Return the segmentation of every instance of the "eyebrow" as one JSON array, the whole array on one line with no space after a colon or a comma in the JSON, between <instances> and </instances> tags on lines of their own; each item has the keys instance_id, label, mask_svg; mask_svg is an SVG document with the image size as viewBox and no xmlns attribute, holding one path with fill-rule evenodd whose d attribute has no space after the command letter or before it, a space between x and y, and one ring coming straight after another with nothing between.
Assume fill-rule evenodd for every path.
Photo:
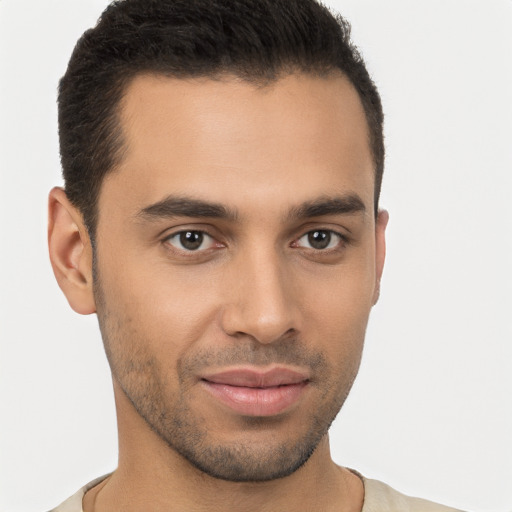
<instances>
[{"instance_id":1,"label":"eyebrow","mask_svg":"<svg viewBox=\"0 0 512 512\"><path fill-rule=\"evenodd\" d=\"M221 204L188 197L171 195L160 201L144 208L138 212L137 217L149 220L164 219L180 217L205 218L212 218L236 221L239 216L237 211ZM329 215L345 215L366 212L365 204L357 194L349 194L344 196L328 197L321 197L311 201L307 201L290 209L285 216L287 220L292 221Z\"/></svg>"},{"instance_id":2,"label":"eyebrow","mask_svg":"<svg viewBox=\"0 0 512 512\"><path fill-rule=\"evenodd\" d=\"M362 199L357 194L347 194L347 195L331 197L321 197L312 201L305 202L291 209L287 215L288 220L299 220L307 218L324 216L329 215L346 215L366 212L366 207Z\"/></svg>"},{"instance_id":3,"label":"eyebrow","mask_svg":"<svg viewBox=\"0 0 512 512\"><path fill-rule=\"evenodd\" d=\"M148 219L185 217L206 218L216 218L234 221L238 217L237 212L222 205L193 198L177 196L169 196L164 199L147 207L144 208L138 212L137 216Z\"/></svg>"}]
</instances>

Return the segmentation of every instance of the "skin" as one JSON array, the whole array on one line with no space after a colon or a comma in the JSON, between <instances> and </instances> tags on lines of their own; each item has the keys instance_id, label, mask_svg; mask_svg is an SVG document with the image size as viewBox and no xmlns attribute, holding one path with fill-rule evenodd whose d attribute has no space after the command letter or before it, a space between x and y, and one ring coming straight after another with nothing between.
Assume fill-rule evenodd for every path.
<instances>
[{"instance_id":1,"label":"skin","mask_svg":"<svg viewBox=\"0 0 512 512\"><path fill-rule=\"evenodd\" d=\"M108 479L85 495L84 511L181 510L298 511L361 510L364 492L361 479L331 460L327 430L348 394L358 370L369 313L377 299L384 261L387 212L373 212L374 171L364 112L356 91L343 76L316 77L295 73L261 88L234 78L182 80L147 75L134 78L121 105L121 123L127 149L122 163L101 185L94 271L92 246L80 215L59 187L50 192L50 254L55 274L72 308L83 314L97 313L113 377L119 429L119 467ZM223 405L204 389L203 374L237 366L267 370L277 366L306 371L310 378L299 398L281 413L265 417L245 416ZM172 215L160 204L169 197L199 200L224 207L232 215L225 218L192 213ZM207 233L199 250L186 250L178 233L188 231ZM348 207L314 212L305 207L334 199ZM327 249L314 247L308 234L316 230L332 239Z\"/></svg>"}]
</instances>

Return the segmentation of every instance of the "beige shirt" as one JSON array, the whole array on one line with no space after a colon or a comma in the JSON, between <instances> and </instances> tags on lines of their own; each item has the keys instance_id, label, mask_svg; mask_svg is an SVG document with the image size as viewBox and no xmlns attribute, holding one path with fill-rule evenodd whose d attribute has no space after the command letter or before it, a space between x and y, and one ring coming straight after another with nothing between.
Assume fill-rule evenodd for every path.
<instances>
[{"instance_id":1,"label":"beige shirt","mask_svg":"<svg viewBox=\"0 0 512 512\"><path fill-rule=\"evenodd\" d=\"M462 512L459 510L434 503L426 500L406 496L394 490L390 487L382 482L361 477L364 483L365 495L363 507L361 512ZM85 493L106 478L106 475L91 482L85 486L58 507L51 510L50 512L83 512L82 505L82 501Z\"/></svg>"}]
</instances>

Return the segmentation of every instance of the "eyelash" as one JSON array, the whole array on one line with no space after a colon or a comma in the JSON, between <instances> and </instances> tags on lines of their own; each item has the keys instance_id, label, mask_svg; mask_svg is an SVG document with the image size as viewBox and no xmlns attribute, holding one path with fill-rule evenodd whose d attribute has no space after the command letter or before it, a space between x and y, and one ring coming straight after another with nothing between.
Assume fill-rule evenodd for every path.
<instances>
[{"instance_id":1,"label":"eyelash","mask_svg":"<svg viewBox=\"0 0 512 512\"><path fill-rule=\"evenodd\" d=\"M189 230L183 230L173 233L165 238L163 241L171 246L178 251L185 253L195 254L202 253L209 249L197 250L193 250L182 248L175 247L171 240L176 239L180 241L181 245L183 245L180 239L183 236L189 234L199 234L203 239L206 237L210 238L213 243L215 240L215 238L204 230L195 230L191 229ZM223 245L219 243L219 246L223 246ZM201 246L203 241L201 240Z\"/></svg>"},{"instance_id":2,"label":"eyelash","mask_svg":"<svg viewBox=\"0 0 512 512\"><path fill-rule=\"evenodd\" d=\"M207 231L200 229L191 229L187 230L180 230L169 235L163 239L164 243L171 246L173 250L188 256L192 256L202 254L212 249L225 247L225 245L216 241L214 236L210 235ZM338 251L346 246L349 241L348 237L332 229L314 229L306 232L292 242L290 246L294 248L301 248L299 244L300 240L313 235L321 233L328 234L328 243L326 247L321 249L317 249L313 247L302 247L304 249L319 254L329 254ZM183 247L183 241L180 237L192 234L200 235L201 239L198 248L194 250ZM205 237L211 239L210 247L204 249L200 249ZM182 247L176 247L170 240L177 239ZM333 238L338 240L334 247L329 247Z\"/></svg>"},{"instance_id":3,"label":"eyelash","mask_svg":"<svg viewBox=\"0 0 512 512\"><path fill-rule=\"evenodd\" d=\"M305 249L313 251L319 254L329 254L340 250L340 246L344 247L348 242L348 238L344 235L338 232L331 229L315 229L307 232L297 239L292 243L292 247L299 247L298 242L306 237L311 245L311 241L310 237L322 233L328 235L327 240L327 246L320 249L312 247L305 247ZM332 241L336 241L337 238L337 241L334 246L330 246Z\"/></svg>"}]
</instances>

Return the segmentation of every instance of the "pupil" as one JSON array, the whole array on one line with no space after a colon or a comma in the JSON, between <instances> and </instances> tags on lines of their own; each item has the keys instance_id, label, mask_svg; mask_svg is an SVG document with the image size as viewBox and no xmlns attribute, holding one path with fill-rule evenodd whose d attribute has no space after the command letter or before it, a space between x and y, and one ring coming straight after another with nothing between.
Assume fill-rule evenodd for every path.
<instances>
[{"instance_id":1,"label":"pupil","mask_svg":"<svg viewBox=\"0 0 512 512\"><path fill-rule=\"evenodd\" d=\"M308 241L311 246L316 249L325 249L329 244L331 240L331 234L327 231L314 231L308 234Z\"/></svg>"},{"instance_id":2,"label":"pupil","mask_svg":"<svg viewBox=\"0 0 512 512\"><path fill-rule=\"evenodd\" d=\"M198 249L201 245L203 241L203 235L201 232L193 231L187 231L189 232L184 232L180 234L180 242L183 247L189 250L194 250Z\"/></svg>"}]
</instances>

